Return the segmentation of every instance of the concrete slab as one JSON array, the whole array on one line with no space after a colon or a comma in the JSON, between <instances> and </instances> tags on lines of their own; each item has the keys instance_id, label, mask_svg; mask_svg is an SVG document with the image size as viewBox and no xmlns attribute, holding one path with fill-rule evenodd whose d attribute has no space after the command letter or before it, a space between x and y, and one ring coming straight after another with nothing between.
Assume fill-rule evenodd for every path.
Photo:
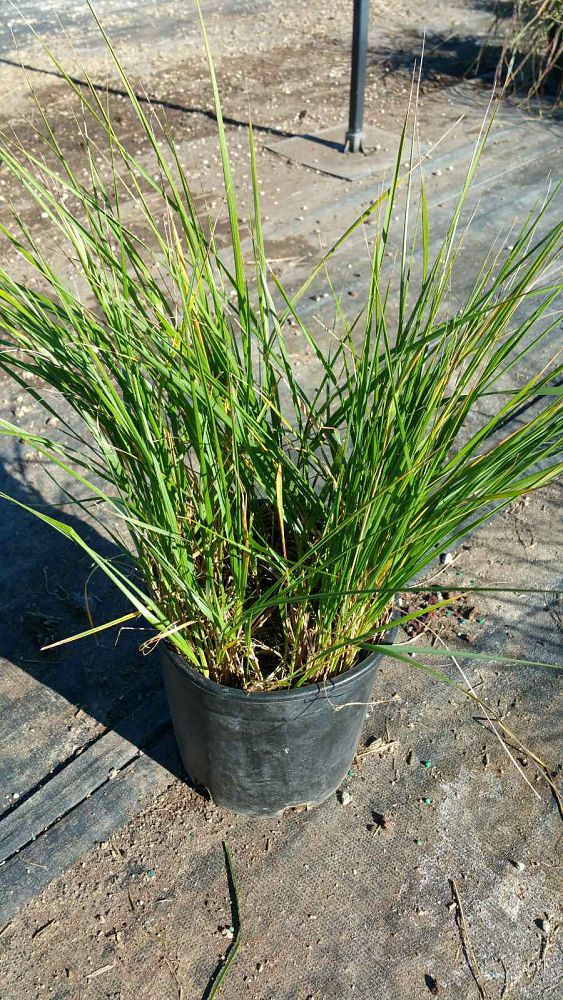
<instances>
[{"instance_id":1,"label":"concrete slab","mask_svg":"<svg viewBox=\"0 0 563 1000\"><path fill-rule=\"evenodd\" d=\"M383 173L392 165L397 143L397 134L369 126L365 130L365 147L363 153L350 153L345 151L344 139L346 132L346 124L341 124L314 133L285 139L267 144L267 149L294 162L328 175L349 181L353 181Z\"/></svg>"}]
</instances>

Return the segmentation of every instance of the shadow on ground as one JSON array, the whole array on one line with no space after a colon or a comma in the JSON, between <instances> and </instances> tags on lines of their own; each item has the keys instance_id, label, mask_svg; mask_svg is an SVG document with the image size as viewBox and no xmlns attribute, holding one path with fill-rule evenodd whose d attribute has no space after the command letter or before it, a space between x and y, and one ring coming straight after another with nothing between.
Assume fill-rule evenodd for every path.
<instances>
[{"instance_id":1,"label":"shadow on ground","mask_svg":"<svg viewBox=\"0 0 563 1000\"><path fill-rule=\"evenodd\" d=\"M369 60L371 66L380 68L384 76L401 72L417 77L423 53L420 77L423 90L425 83L452 83L466 79L480 79L487 83L492 83L497 75L502 83L506 78L509 61L513 61L516 77L510 82L509 91L518 98L526 99L537 75L535 64L543 58L539 53L534 61L529 61L529 54L526 49L511 48L508 53L504 50L502 29L498 36L494 30L488 35L422 33L418 30L406 30L403 36L401 46L390 48L369 46ZM558 110L561 91L561 67L559 63L547 74L535 99L542 102L542 109L548 111L550 102L555 102L554 110ZM507 10L514 5L506 4L501 7ZM501 18L509 16L501 12Z\"/></svg>"},{"instance_id":2,"label":"shadow on ground","mask_svg":"<svg viewBox=\"0 0 563 1000\"><path fill-rule=\"evenodd\" d=\"M217 119L215 111L208 108L185 105L171 100L153 97L146 94L136 93L135 97L138 102L159 110L176 112L184 115L201 117L216 123ZM344 145L310 133L301 133L282 129L269 125L263 125L252 122L253 132L280 138L303 138L319 145L340 151L344 151ZM90 90L120 98L128 98L128 92L122 89L105 84L100 84L70 75L68 79L76 86L87 91ZM53 70L49 70L7 58L0 58L0 63L18 68L27 73L32 73L64 80L63 74ZM243 119L235 118L224 113L222 115L224 124L237 128L250 129L250 121Z\"/></svg>"},{"instance_id":3,"label":"shadow on ground","mask_svg":"<svg viewBox=\"0 0 563 1000\"><path fill-rule=\"evenodd\" d=\"M449 35L442 35L438 33L423 34L416 30L408 30L404 33L401 46L391 49L370 47L370 64L379 66L387 74L402 71L412 74L420 65L423 52L421 76L422 82L444 82L444 79L458 80L480 76L487 78L493 77L502 53L502 46L499 42L488 41L479 36L455 34Z\"/></svg>"},{"instance_id":4,"label":"shadow on ground","mask_svg":"<svg viewBox=\"0 0 563 1000\"><path fill-rule=\"evenodd\" d=\"M95 624L110 621L130 610L125 599L99 570L91 576L92 562L77 546L26 511L0 499L0 587L3 597L0 608L0 659L7 660L87 714L107 729L114 730L176 775L185 779L172 737L157 655L142 656L138 645L152 633L150 629L116 629L43 653L41 646L89 629L84 589L88 577L88 602ZM48 503L28 479L29 463L21 462L13 468L0 464L0 490L22 504L42 509L73 527L95 550L108 557L121 555L108 539L69 512L69 505L59 508ZM24 688L24 694L8 681L5 690L2 718L14 754L26 754L25 729L39 706L33 702L41 697L42 687ZM29 796L42 781L53 776L53 771L47 775L38 774L38 784L24 793ZM152 722L151 743L146 742L148 715ZM152 746L168 729L170 738Z\"/></svg>"}]
</instances>

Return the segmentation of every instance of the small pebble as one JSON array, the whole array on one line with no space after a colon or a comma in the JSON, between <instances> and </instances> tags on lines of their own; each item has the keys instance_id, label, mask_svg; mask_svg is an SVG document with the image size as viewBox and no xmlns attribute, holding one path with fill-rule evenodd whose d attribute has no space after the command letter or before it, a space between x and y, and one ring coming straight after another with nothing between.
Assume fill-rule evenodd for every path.
<instances>
[{"instance_id":1,"label":"small pebble","mask_svg":"<svg viewBox=\"0 0 563 1000\"><path fill-rule=\"evenodd\" d=\"M516 870L520 871L524 871L526 866L523 862L515 860L511 860L511 863Z\"/></svg>"},{"instance_id":2,"label":"small pebble","mask_svg":"<svg viewBox=\"0 0 563 1000\"><path fill-rule=\"evenodd\" d=\"M548 935L551 929L551 924L548 918L540 920L538 924L539 928L547 935Z\"/></svg>"},{"instance_id":3,"label":"small pebble","mask_svg":"<svg viewBox=\"0 0 563 1000\"><path fill-rule=\"evenodd\" d=\"M449 565L453 560L453 556L451 552L440 553L439 560L440 564L445 565Z\"/></svg>"},{"instance_id":4,"label":"small pebble","mask_svg":"<svg viewBox=\"0 0 563 1000\"><path fill-rule=\"evenodd\" d=\"M350 804L352 800L351 794L346 790L342 790L337 793L338 801L342 806L346 806Z\"/></svg>"}]
</instances>

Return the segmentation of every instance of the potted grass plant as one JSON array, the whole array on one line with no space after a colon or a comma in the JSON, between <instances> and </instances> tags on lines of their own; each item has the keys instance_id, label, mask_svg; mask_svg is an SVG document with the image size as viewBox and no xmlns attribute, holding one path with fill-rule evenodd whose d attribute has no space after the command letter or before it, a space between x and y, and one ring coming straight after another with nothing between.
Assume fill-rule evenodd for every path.
<instances>
[{"instance_id":1,"label":"potted grass plant","mask_svg":"<svg viewBox=\"0 0 563 1000\"><path fill-rule=\"evenodd\" d=\"M0 367L60 420L60 434L34 434L3 419L0 432L23 440L75 483L74 501L103 523L128 562L102 557L73 527L38 508L31 512L81 547L130 601L132 612L71 637L75 640L135 618L153 630L144 651L159 647L175 733L188 774L223 806L259 816L321 801L337 788L352 760L381 655L427 669L422 659L414 659L392 641L394 628L424 612L403 613L393 600L434 558L516 498L551 481L562 467L555 458L563 420L554 388L555 363L544 367L523 383L513 377L520 363L553 327L554 265L560 246L561 226L545 226L546 204L493 256L478 265L471 291L452 305L463 209L491 123L485 123L447 230L438 244L431 244L423 180L403 129L391 182L291 293L271 271L265 253L252 129L249 133L253 207L248 236L243 240L216 80L203 23L213 91L231 247L221 254L211 228L198 216L178 148L136 94L107 36L103 36L153 159L147 168L119 137L102 93L91 84L80 88L52 55L83 113L81 132L87 176L70 165L45 110L38 105L42 155L5 136L0 149L0 166L37 206L71 274L63 274L20 216L1 221L3 241L29 269L29 281L0 270ZM302 298L338 248L368 220L373 226L372 272L357 317L349 323L335 299L338 330L325 349L303 317ZM318 374L316 391L305 392L288 351L288 331L308 347ZM393 285L388 285L386 266L395 214L403 218Z\"/></svg>"}]
</instances>

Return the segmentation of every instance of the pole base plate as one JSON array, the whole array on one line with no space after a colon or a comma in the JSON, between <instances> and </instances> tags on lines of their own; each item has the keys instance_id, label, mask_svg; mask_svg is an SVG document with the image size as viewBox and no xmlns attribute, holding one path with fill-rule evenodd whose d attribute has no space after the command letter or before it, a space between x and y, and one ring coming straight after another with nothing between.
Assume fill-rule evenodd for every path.
<instances>
[{"instance_id":1,"label":"pole base plate","mask_svg":"<svg viewBox=\"0 0 563 1000\"><path fill-rule=\"evenodd\" d=\"M365 127L361 136L359 152L347 146L349 135L346 125L337 125L317 132L299 135L268 143L267 148L291 161L302 164L314 170L350 181L377 174L388 175L395 159L397 148L397 134L375 127Z\"/></svg>"}]
</instances>

